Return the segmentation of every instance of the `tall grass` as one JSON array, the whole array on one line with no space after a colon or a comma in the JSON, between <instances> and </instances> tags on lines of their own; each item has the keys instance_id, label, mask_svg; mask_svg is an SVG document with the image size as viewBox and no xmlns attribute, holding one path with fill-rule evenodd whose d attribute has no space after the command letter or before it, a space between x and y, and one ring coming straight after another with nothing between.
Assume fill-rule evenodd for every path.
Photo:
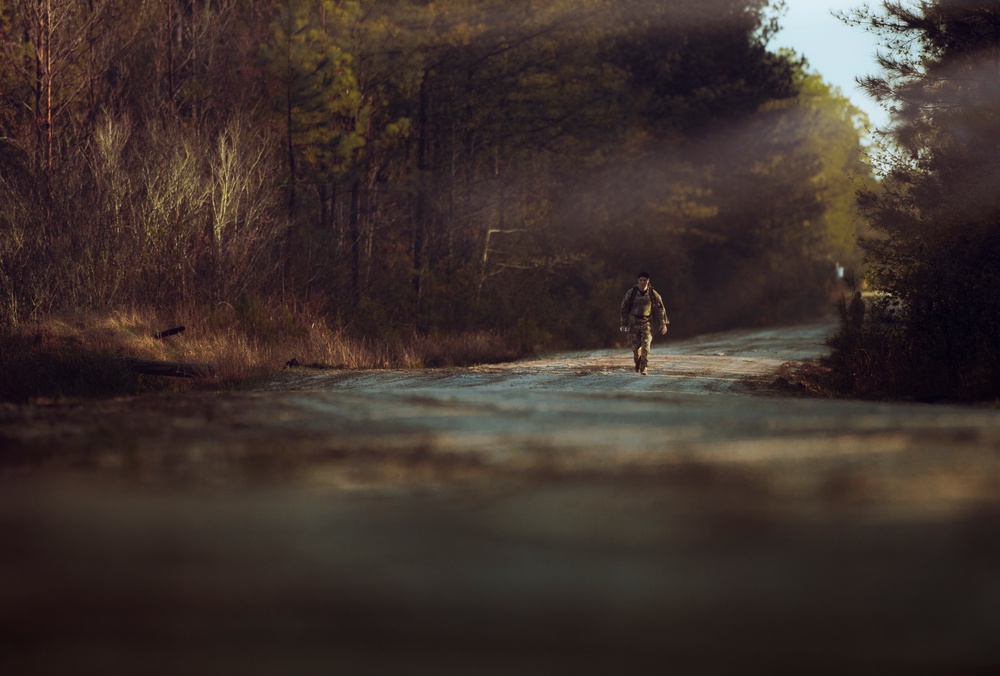
<instances>
[{"instance_id":1,"label":"tall grass","mask_svg":"<svg viewBox=\"0 0 1000 676\"><path fill-rule=\"evenodd\" d=\"M316 314L300 309L293 313L286 308L246 300L166 318L150 312L79 313L55 316L0 331L0 401L20 402L128 395L157 390L226 389L248 387L292 362L305 367L343 369L459 366L510 360L524 355L526 349L496 333L476 332L445 336L391 335L350 335L332 328ZM127 359L209 364L211 375L192 379L140 375L131 369ZM161 339L154 338L157 333L180 324L186 331Z\"/></svg>"}]
</instances>

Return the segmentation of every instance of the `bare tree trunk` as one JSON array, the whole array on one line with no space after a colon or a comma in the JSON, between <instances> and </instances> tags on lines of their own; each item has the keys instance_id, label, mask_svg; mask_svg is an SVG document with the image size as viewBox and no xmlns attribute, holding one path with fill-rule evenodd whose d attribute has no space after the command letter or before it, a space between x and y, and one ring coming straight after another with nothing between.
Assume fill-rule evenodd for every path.
<instances>
[{"instance_id":1,"label":"bare tree trunk","mask_svg":"<svg viewBox=\"0 0 1000 676\"><path fill-rule=\"evenodd\" d=\"M360 289L360 267L361 263L360 256L361 241L360 226L360 177L353 181L351 189L351 200L349 218L349 243L351 250L351 288L352 296L356 299Z\"/></svg>"},{"instance_id":2,"label":"bare tree trunk","mask_svg":"<svg viewBox=\"0 0 1000 676\"><path fill-rule=\"evenodd\" d=\"M174 21L175 17L174 12L174 0L165 0L167 12L167 24L166 31L167 35L166 44L167 52L168 100L173 106L176 90L176 80L174 50L174 34L175 28Z\"/></svg>"},{"instance_id":3,"label":"bare tree trunk","mask_svg":"<svg viewBox=\"0 0 1000 676\"><path fill-rule=\"evenodd\" d=\"M283 286L291 276L295 234L296 175L297 171L293 130L293 101L292 82L293 78L291 40L289 39L286 44L286 78L285 87L286 145L289 175L287 190L288 194L287 210L288 216L288 222L285 240L286 244L285 248L283 266Z\"/></svg>"},{"instance_id":4,"label":"bare tree trunk","mask_svg":"<svg viewBox=\"0 0 1000 676\"><path fill-rule=\"evenodd\" d=\"M376 226L377 192L377 169L374 164L369 153L364 160L365 189L362 198L362 213L364 217L363 225L364 245L362 252L364 265L363 266L364 273L362 277L363 284L368 285L371 280L371 270L373 258L374 234Z\"/></svg>"},{"instance_id":5,"label":"bare tree trunk","mask_svg":"<svg viewBox=\"0 0 1000 676\"><path fill-rule=\"evenodd\" d=\"M419 324L422 296L422 278L424 271L424 251L428 216L427 173L429 169L428 155L429 135L429 99L428 86L429 72L425 71L422 80L419 95L417 161L418 183L418 192L416 200L412 247L412 263L413 273L411 282L415 298L414 317L415 323Z\"/></svg>"},{"instance_id":6,"label":"bare tree trunk","mask_svg":"<svg viewBox=\"0 0 1000 676\"><path fill-rule=\"evenodd\" d=\"M289 176L288 185L288 196L287 211L290 220L294 218L296 195L296 173L297 171L292 128L292 107L291 96L289 92L287 103L287 115L286 124L287 130L286 141L288 157Z\"/></svg>"},{"instance_id":7,"label":"bare tree trunk","mask_svg":"<svg viewBox=\"0 0 1000 676\"><path fill-rule=\"evenodd\" d=\"M53 82L51 36L51 0L45 0L44 21L44 51L45 73L45 87L46 93L45 112L46 174L50 177L53 167L53 98L52 94Z\"/></svg>"},{"instance_id":8,"label":"bare tree trunk","mask_svg":"<svg viewBox=\"0 0 1000 676\"><path fill-rule=\"evenodd\" d=\"M50 0L37 0L37 28L35 62L35 111L35 128L36 144L35 153L36 167L39 172L49 176L51 171L51 59L51 29L50 25L51 11Z\"/></svg>"}]
</instances>

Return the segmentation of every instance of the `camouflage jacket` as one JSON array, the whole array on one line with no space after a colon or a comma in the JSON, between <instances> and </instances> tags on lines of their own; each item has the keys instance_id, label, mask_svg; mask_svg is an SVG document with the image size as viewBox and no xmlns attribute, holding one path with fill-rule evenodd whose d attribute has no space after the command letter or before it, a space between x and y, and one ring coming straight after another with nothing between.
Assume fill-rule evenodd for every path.
<instances>
[{"instance_id":1,"label":"camouflage jacket","mask_svg":"<svg viewBox=\"0 0 1000 676\"><path fill-rule=\"evenodd\" d=\"M669 322L661 296L650 285L646 293L641 292L636 284L627 292L621 304L621 324L629 326L648 326L651 318L659 326L669 324Z\"/></svg>"}]
</instances>

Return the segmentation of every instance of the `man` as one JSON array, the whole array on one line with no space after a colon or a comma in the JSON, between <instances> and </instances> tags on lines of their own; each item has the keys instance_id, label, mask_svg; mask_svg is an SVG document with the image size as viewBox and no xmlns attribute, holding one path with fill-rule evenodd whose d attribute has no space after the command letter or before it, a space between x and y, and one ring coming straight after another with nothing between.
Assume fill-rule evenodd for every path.
<instances>
[{"instance_id":1,"label":"man","mask_svg":"<svg viewBox=\"0 0 1000 676\"><path fill-rule=\"evenodd\" d=\"M637 274L637 284L627 292L621 306L621 330L629 333L631 346L633 350L636 372L647 375L647 365L652 340L651 319L659 325L661 334L666 334L669 322L661 296L651 287L649 273L642 271Z\"/></svg>"}]
</instances>

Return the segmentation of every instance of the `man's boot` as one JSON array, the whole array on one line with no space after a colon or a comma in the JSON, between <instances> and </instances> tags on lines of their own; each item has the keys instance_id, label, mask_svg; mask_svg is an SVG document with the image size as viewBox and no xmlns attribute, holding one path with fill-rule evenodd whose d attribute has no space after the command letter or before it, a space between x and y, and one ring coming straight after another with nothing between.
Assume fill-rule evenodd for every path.
<instances>
[{"instance_id":1,"label":"man's boot","mask_svg":"<svg viewBox=\"0 0 1000 676\"><path fill-rule=\"evenodd\" d=\"M641 369L641 358L637 355L639 354L634 354L635 371L638 373Z\"/></svg>"},{"instance_id":2,"label":"man's boot","mask_svg":"<svg viewBox=\"0 0 1000 676\"><path fill-rule=\"evenodd\" d=\"M647 363L648 363L646 358L641 358L637 366L637 370L643 375L647 375Z\"/></svg>"}]
</instances>

